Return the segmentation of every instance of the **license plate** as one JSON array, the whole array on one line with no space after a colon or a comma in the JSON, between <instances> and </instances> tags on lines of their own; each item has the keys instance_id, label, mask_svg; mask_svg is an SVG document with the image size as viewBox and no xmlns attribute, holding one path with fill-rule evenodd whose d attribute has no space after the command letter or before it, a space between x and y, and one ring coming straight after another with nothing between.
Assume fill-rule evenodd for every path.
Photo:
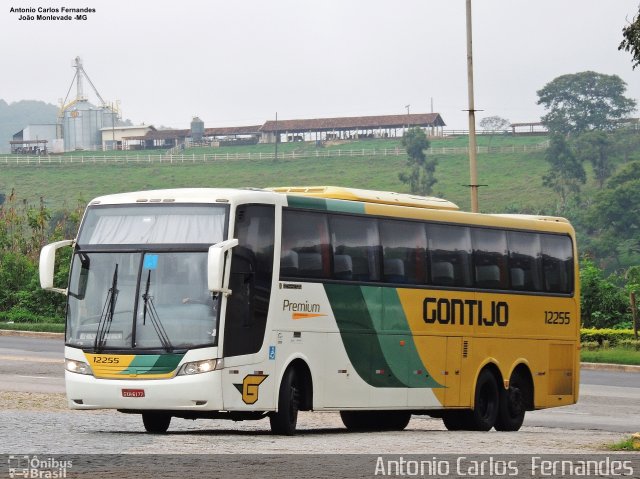
<instances>
[{"instance_id":1,"label":"license plate","mask_svg":"<svg viewBox=\"0 0 640 479\"><path fill-rule=\"evenodd\" d=\"M145 397L145 391L142 389L122 389L122 395L123 397L136 398Z\"/></svg>"}]
</instances>

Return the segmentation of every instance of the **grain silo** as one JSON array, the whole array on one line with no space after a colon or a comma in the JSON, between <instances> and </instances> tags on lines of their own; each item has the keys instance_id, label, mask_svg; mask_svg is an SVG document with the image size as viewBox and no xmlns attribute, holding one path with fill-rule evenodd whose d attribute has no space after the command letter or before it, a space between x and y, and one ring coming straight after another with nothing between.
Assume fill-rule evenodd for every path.
<instances>
[{"instance_id":1,"label":"grain silo","mask_svg":"<svg viewBox=\"0 0 640 479\"><path fill-rule=\"evenodd\" d=\"M76 56L74 67L76 71L73 79L76 83L76 99L68 103L64 101L60 111L58 120L62 127L65 151L84 150L96 150L102 147L101 129L117 126L119 118L119 111L112 105L107 105L100 95L84 70L81 59ZM89 82L101 104L97 106L89 102L84 93L84 79Z\"/></svg>"},{"instance_id":2,"label":"grain silo","mask_svg":"<svg viewBox=\"0 0 640 479\"><path fill-rule=\"evenodd\" d=\"M202 142L204 135L204 124L203 120L196 116L192 119L191 124L191 142L198 143Z\"/></svg>"}]
</instances>

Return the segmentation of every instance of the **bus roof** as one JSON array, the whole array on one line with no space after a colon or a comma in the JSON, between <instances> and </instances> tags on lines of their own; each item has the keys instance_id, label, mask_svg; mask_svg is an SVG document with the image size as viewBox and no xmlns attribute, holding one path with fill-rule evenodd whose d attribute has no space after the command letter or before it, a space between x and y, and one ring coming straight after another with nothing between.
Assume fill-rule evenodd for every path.
<instances>
[{"instance_id":1,"label":"bus roof","mask_svg":"<svg viewBox=\"0 0 640 479\"><path fill-rule=\"evenodd\" d=\"M90 205L120 204L169 203L226 203L234 201L241 202L259 202L264 201L272 203L278 199L278 195L268 191L259 189L206 188L176 188L174 189L150 190L120 193L101 196L91 200Z\"/></svg>"},{"instance_id":2,"label":"bus roof","mask_svg":"<svg viewBox=\"0 0 640 479\"><path fill-rule=\"evenodd\" d=\"M401 206L406 206L431 209L446 210L459 210L458 206L451 202L440 198L419 196L392 192L368 190L333 186L295 186L291 187L279 187L269 188L269 190L280 193L284 193L312 197L334 199Z\"/></svg>"},{"instance_id":3,"label":"bus roof","mask_svg":"<svg viewBox=\"0 0 640 479\"><path fill-rule=\"evenodd\" d=\"M460 211L456 205L446 200L432 197L424 197L407 194L331 186L291 186L264 189L198 188L184 188L131 192L107 195L95 198L88 204L92 205L156 203L249 203L257 202L278 203L288 196L297 196L310 199L310 201L337 200L347 205L369 205L366 214L380 214L384 216L392 216L424 219L426 215L433 219L458 223L504 227L543 229L557 231L568 231L567 226L571 229L570 224L565 218L540 215L506 214L477 214Z\"/></svg>"}]
</instances>

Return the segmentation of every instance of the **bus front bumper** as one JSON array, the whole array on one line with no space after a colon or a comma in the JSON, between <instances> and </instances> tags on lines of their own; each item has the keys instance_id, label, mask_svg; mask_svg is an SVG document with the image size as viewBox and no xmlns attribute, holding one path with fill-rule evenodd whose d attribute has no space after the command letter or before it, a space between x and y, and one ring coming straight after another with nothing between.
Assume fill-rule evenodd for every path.
<instances>
[{"instance_id":1,"label":"bus front bumper","mask_svg":"<svg viewBox=\"0 0 640 479\"><path fill-rule=\"evenodd\" d=\"M66 393L69 407L73 409L104 409L210 411L222 410L223 406L220 371L174 377L169 379L130 380L108 379L98 379L93 376L74 373L65 370Z\"/></svg>"}]
</instances>

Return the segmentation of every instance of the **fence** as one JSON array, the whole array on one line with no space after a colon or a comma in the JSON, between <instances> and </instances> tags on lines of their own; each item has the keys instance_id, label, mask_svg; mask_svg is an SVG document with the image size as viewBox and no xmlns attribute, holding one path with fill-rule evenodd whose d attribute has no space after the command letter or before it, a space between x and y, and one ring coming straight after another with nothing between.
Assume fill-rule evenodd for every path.
<instances>
[{"instance_id":1,"label":"fence","mask_svg":"<svg viewBox=\"0 0 640 479\"><path fill-rule=\"evenodd\" d=\"M174 154L168 153L158 154L104 155L42 156L19 156L15 155L0 157L0 166L86 165L96 164L161 163L177 164L196 163L205 163L221 161L275 160L275 152L256 152L253 153L189 154ZM278 160L290 160L312 158L343 157L390 157L406 156L406 151L400 147L388 149L331 149L297 152L278 152ZM523 153L543 150L548 147L548 141L532 145L520 145L493 147L477 146L477 154L498 153ZM434 147L427 149L427 154L438 155L468 154L468 147Z\"/></svg>"}]
</instances>

